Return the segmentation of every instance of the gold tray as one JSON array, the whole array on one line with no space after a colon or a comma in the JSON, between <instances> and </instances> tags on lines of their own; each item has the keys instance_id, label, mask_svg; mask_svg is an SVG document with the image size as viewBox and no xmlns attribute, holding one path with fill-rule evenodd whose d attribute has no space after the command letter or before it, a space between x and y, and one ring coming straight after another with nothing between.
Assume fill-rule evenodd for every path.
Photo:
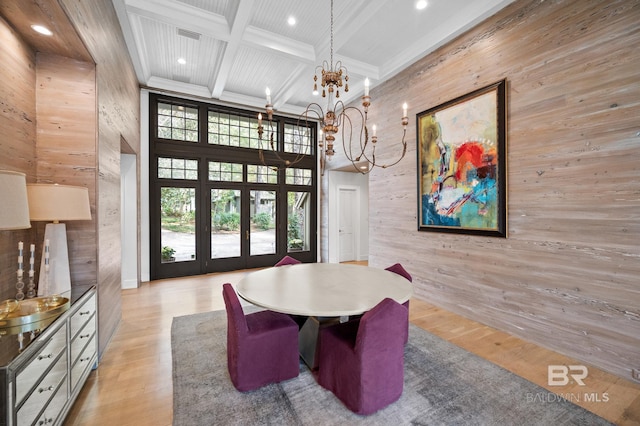
<instances>
[{"instance_id":1,"label":"gold tray","mask_svg":"<svg viewBox=\"0 0 640 426\"><path fill-rule=\"evenodd\" d=\"M4 328L20 326L44 320L52 317L56 317L68 309L70 305L69 298L58 296L44 296L20 301L17 307L0 320L0 329Z\"/></svg>"}]
</instances>

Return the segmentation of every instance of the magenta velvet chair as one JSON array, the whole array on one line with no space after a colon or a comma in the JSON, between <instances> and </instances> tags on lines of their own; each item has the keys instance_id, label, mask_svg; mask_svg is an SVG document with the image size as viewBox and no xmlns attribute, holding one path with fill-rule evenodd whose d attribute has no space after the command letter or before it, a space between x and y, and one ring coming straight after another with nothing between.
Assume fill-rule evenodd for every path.
<instances>
[{"instance_id":1,"label":"magenta velvet chair","mask_svg":"<svg viewBox=\"0 0 640 426\"><path fill-rule=\"evenodd\" d=\"M273 266L277 267L287 265L299 264L302 263L298 260L287 255L284 257L278 262Z\"/></svg>"},{"instance_id":2,"label":"magenta velvet chair","mask_svg":"<svg viewBox=\"0 0 640 426\"><path fill-rule=\"evenodd\" d=\"M407 309L390 298L386 298L364 315L360 320L339 324L321 329L319 339L319 367L317 375L319 384L332 392L353 412L364 415L371 414L385 407L399 399L403 391L404 375L404 329L408 320Z\"/></svg>"},{"instance_id":3,"label":"magenta velvet chair","mask_svg":"<svg viewBox=\"0 0 640 426\"><path fill-rule=\"evenodd\" d=\"M239 300L233 287L228 283L223 285L223 295L226 307L228 324L227 333L227 348L228 368L232 383L240 391L247 391L256 389L271 383L275 383L296 377L299 373L298 325L287 315L270 311L262 311L250 314L245 316Z\"/></svg>"},{"instance_id":4,"label":"magenta velvet chair","mask_svg":"<svg viewBox=\"0 0 640 426\"><path fill-rule=\"evenodd\" d=\"M412 282L412 277L406 269L399 263L396 263L384 269L402 276L408 280L408 281Z\"/></svg>"},{"instance_id":5,"label":"magenta velvet chair","mask_svg":"<svg viewBox=\"0 0 640 426\"><path fill-rule=\"evenodd\" d=\"M404 277L410 282L412 282L412 277L409 273L399 262L395 264L390 266L385 269L391 272L395 273ZM405 343L409 342L408 341L408 322L407 320L406 336ZM409 310L409 300L402 304Z\"/></svg>"},{"instance_id":6,"label":"magenta velvet chair","mask_svg":"<svg viewBox=\"0 0 640 426\"><path fill-rule=\"evenodd\" d=\"M300 264L300 261L287 255L274 265L276 267L280 267L280 266ZM307 320L309 318L305 316L295 315L290 315L290 317L295 321L299 328L301 328Z\"/></svg>"}]
</instances>

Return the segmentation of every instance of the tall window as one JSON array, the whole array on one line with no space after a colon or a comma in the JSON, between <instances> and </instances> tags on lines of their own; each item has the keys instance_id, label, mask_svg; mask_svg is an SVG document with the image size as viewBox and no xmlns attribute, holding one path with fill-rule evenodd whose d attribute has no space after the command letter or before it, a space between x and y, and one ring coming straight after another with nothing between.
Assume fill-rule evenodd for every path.
<instances>
[{"instance_id":1,"label":"tall window","mask_svg":"<svg viewBox=\"0 0 640 426\"><path fill-rule=\"evenodd\" d=\"M257 130L257 113L153 94L150 98L150 141L151 273L153 279L167 277L272 265L287 253L303 261L316 261L317 198L316 135L315 125L302 126L294 119L274 117L273 127L265 126L265 141L260 141ZM295 162L294 166L285 169L277 156ZM260 148L266 152L263 164L258 153ZM278 151L278 156L268 155L268 151Z\"/></svg>"}]
</instances>

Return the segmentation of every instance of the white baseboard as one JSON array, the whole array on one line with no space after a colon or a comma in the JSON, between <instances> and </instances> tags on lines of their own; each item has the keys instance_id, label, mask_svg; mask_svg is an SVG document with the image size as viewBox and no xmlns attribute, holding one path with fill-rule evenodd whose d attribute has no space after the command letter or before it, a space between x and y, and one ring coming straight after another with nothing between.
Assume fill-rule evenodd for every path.
<instances>
[{"instance_id":1,"label":"white baseboard","mask_svg":"<svg viewBox=\"0 0 640 426\"><path fill-rule=\"evenodd\" d=\"M121 285L121 289L133 289L138 288L138 283L136 279L131 279L127 280L123 280Z\"/></svg>"}]
</instances>

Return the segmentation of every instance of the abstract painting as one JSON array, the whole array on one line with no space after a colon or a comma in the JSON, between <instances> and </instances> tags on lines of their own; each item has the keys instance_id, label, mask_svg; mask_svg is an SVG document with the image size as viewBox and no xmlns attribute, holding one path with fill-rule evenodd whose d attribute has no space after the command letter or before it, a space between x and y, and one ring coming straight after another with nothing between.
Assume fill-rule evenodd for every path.
<instances>
[{"instance_id":1,"label":"abstract painting","mask_svg":"<svg viewBox=\"0 0 640 426\"><path fill-rule=\"evenodd\" d=\"M506 219L506 80L502 80L427 110L417 115L418 196L418 230L423 231L448 232L503 237L507 236Z\"/></svg>"}]
</instances>

